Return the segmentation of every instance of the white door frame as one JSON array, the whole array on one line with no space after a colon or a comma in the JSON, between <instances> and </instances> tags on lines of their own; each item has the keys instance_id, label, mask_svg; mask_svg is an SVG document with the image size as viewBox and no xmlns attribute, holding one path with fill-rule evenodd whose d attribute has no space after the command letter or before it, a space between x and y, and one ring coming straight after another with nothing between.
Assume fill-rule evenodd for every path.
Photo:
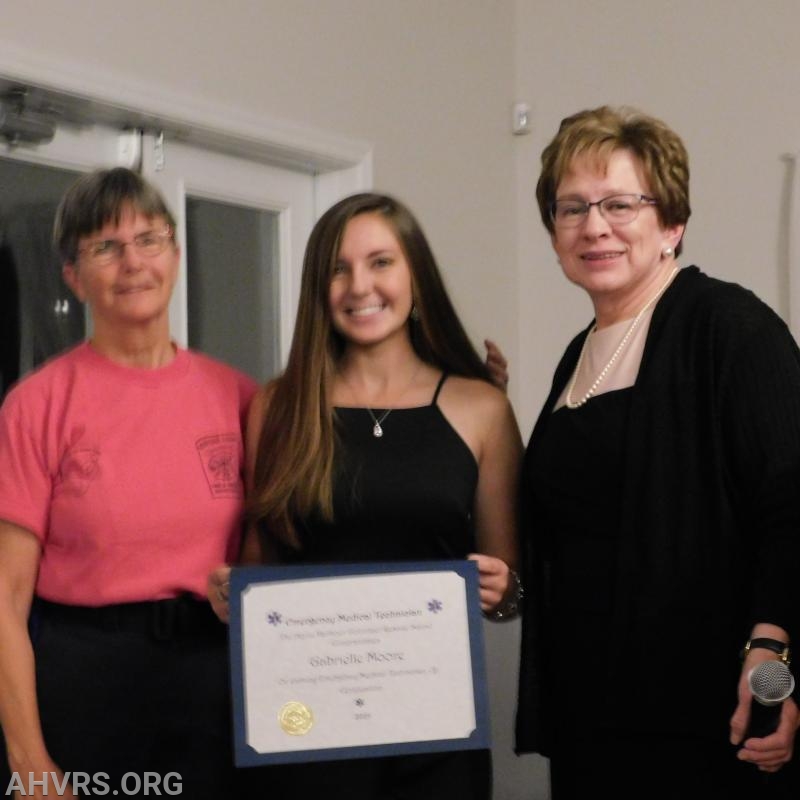
<instances>
[{"instance_id":1,"label":"white door frame","mask_svg":"<svg viewBox=\"0 0 800 800\"><path fill-rule=\"evenodd\" d=\"M53 94L66 104L71 100L95 121L103 124L178 132L185 142L200 148L218 149L236 156L310 173L315 179L315 218L336 200L352 192L368 189L372 184L372 147L369 143L243 110L168 91L159 84L153 85L133 79L128 75L98 70L93 66L20 47L12 42L0 39L0 89L11 84L33 87Z\"/></svg>"},{"instance_id":2,"label":"white door frame","mask_svg":"<svg viewBox=\"0 0 800 800\"><path fill-rule=\"evenodd\" d=\"M186 218L186 198L191 196L273 212L278 215L278 251L279 360L282 365L287 361L295 319L304 251L312 227L316 219L314 177L308 174L251 161L167 140L159 144L153 134L144 134L142 144L142 174L160 190L176 217L178 242L187 243ZM188 281L187 248L182 246L180 268L170 307L170 329L174 338L183 345L188 344Z\"/></svg>"}]
</instances>

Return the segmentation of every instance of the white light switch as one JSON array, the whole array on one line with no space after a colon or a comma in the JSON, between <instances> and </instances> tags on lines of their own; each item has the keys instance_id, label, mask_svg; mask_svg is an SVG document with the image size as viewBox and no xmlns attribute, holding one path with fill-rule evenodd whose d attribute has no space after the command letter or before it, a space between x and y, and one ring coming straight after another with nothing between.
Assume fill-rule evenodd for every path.
<instances>
[{"instance_id":1,"label":"white light switch","mask_svg":"<svg viewBox=\"0 0 800 800\"><path fill-rule=\"evenodd\" d=\"M513 108L512 125L512 132L516 135L521 135L530 133L532 129L531 124L531 108L527 103L519 102L514 104Z\"/></svg>"}]
</instances>

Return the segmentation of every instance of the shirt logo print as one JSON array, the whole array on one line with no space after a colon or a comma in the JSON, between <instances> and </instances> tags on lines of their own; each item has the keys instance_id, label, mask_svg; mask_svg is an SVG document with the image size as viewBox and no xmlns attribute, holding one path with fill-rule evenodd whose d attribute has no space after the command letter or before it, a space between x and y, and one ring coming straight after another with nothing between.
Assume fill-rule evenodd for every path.
<instances>
[{"instance_id":1,"label":"shirt logo print","mask_svg":"<svg viewBox=\"0 0 800 800\"><path fill-rule=\"evenodd\" d=\"M235 433L227 433L204 436L197 440L196 444L201 463L210 489L212 497L241 497L243 493L239 470L241 441L239 435Z\"/></svg>"},{"instance_id":2,"label":"shirt logo print","mask_svg":"<svg viewBox=\"0 0 800 800\"><path fill-rule=\"evenodd\" d=\"M91 485L100 476L100 453L99 449L88 447L71 447L65 454L61 462L59 473L63 491L74 496L84 496Z\"/></svg>"}]
</instances>

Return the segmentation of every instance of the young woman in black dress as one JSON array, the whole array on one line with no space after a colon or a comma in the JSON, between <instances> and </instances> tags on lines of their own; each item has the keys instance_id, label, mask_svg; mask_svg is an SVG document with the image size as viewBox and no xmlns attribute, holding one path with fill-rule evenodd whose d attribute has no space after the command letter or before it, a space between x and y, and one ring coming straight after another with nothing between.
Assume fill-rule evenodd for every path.
<instances>
[{"instance_id":1,"label":"young woman in black dress","mask_svg":"<svg viewBox=\"0 0 800 800\"><path fill-rule=\"evenodd\" d=\"M392 197L364 193L340 201L323 215L312 232L306 253L297 323L285 374L265 388L254 401L248 425L248 458L252 478L250 508L253 525L245 546L246 562L309 563L470 558L479 565L481 605L486 614L504 613L518 595L515 497L522 445L509 399L491 384L489 373L470 343L448 297L428 243L412 214ZM301 797L322 793L328 798L489 798L491 791L491 762L487 751L465 751L289 766L264 770L265 788L283 788ZM227 577L222 570L211 577L210 598L217 604L215 587Z\"/></svg>"}]
</instances>

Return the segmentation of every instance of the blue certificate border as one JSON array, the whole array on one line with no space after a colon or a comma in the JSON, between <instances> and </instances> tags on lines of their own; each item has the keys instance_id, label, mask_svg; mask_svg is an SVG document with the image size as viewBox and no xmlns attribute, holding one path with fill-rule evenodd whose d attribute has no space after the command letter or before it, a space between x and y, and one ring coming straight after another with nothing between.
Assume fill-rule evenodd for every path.
<instances>
[{"instance_id":1,"label":"blue certificate border","mask_svg":"<svg viewBox=\"0 0 800 800\"><path fill-rule=\"evenodd\" d=\"M475 562L467 560L447 560L441 561L340 564L240 567L232 569L230 581L230 616L229 633L235 763L239 768L273 764L309 762L408 754L490 748L490 728L483 631L483 619L480 608L478 571ZM259 753L246 742L246 731L241 603L243 591L252 584L274 581L303 580L371 574L390 574L424 572L451 571L464 578L469 633L476 728L468 737L444 740L435 740L272 753Z\"/></svg>"}]
</instances>

